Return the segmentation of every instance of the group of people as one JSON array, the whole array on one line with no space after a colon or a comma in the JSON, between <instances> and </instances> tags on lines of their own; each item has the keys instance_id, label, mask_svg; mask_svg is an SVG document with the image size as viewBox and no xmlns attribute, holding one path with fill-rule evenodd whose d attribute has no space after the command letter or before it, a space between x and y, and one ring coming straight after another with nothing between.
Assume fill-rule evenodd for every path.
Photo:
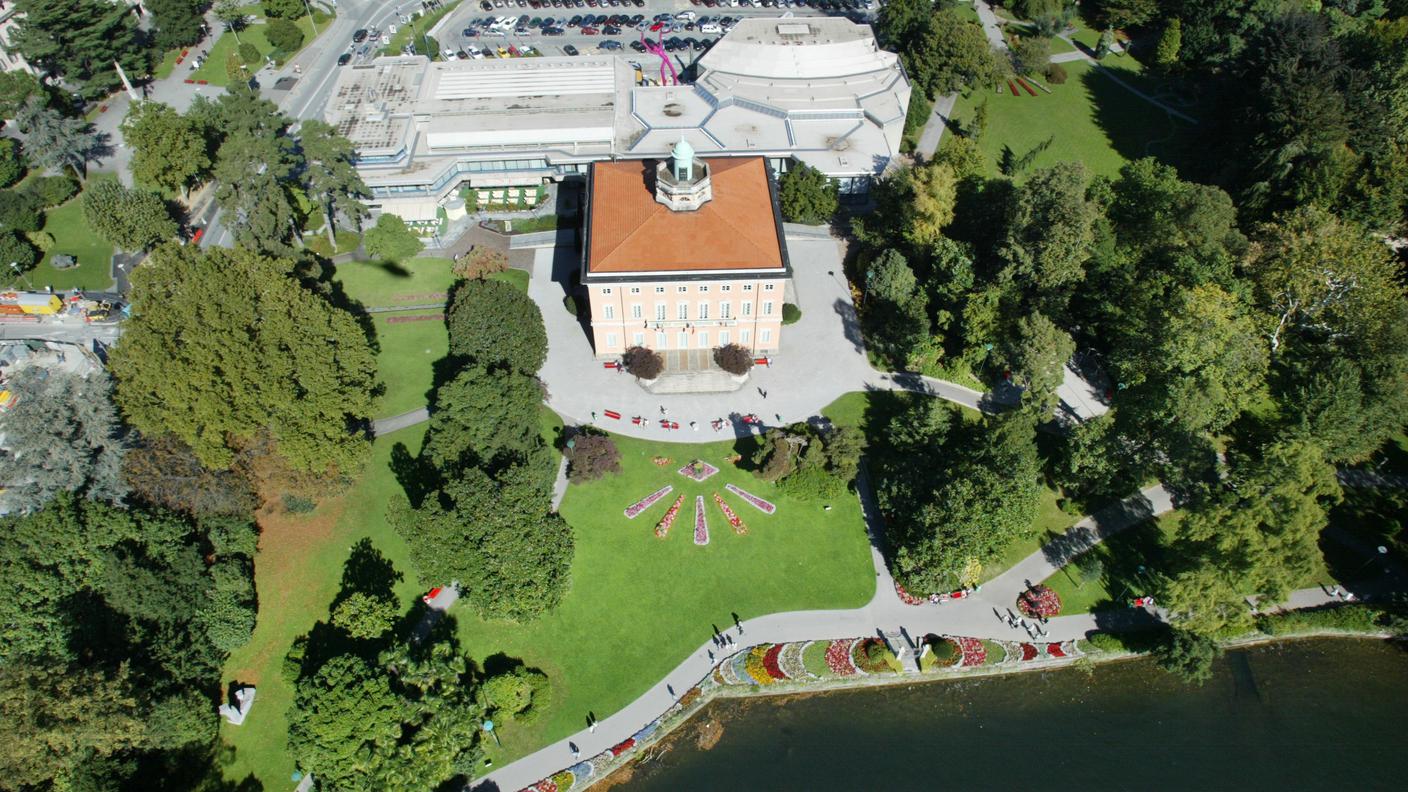
<instances>
[{"instance_id":1,"label":"group of people","mask_svg":"<svg viewBox=\"0 0 1408 792\"><path fill-rule=\"evenodd\" d=\"M1009 609L1004 613L994 608L995 615L1010 627L1015 629L1019 627L1026 632L1031 640L1049 637L1049 634L1044 625L1050 620L1043 616L1035 617L1030 621L1026 618L1015 614Z\"/></svg>"}]
</instances>

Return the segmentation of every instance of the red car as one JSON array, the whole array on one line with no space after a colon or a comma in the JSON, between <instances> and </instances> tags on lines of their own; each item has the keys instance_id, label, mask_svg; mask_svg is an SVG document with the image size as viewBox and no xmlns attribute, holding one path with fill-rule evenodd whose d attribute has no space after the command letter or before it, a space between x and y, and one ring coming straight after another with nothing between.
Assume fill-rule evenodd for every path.
<instances>
[{"instance_id":1,"label":"red car","mask_svg":"<svg viewBox=\"0 0 1408 792\"><path fill-rule=\"evenodd\" d=\"M584 27L580 29L580 34L585 35L592 36L597 35L600 33L599 29L595 27Z\"/></svg>"},{"instance_id":2,"label":"red car","mask_svg":"<svg viewBox=\"0 0 1408 792\"><path fill-rule=\"evenodd\" d=\"M657 32L661 30L665 27L665 23L661 22L656 22L649 27L649 32Z\"/></svg>"}]
</instances>

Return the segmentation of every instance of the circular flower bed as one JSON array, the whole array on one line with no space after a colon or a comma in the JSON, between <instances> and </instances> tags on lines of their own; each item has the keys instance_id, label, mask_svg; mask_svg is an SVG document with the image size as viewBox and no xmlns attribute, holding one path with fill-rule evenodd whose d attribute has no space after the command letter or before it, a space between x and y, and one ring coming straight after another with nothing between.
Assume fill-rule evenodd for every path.
<instances>
[{"instance_id":1,"label":"circular flower bed","mask_svg":"<svg viewBox=\"0 0 1408 792\"><path fill-rule=\"evenodd\" d=\"M886 643L878 638L867 638L858 643L853 652L853 662L860 669L868 673L878 673L891 670L887 660L891 653Z\"/></svg>"},{"instance_id":2,"label":"circular flower bed","mask_svg":"<svg viewBox=\"0 0 1408 792\"><path fill-rule=\"evenodd\" d=\"M966 667L979 666L985 664L987 657L987 650L984 644L980 639L972 638L959 638L957 641L962 654L962 665Z\"/></svg>"},{"instance_id":3,"label":"circular flower bed","mask_svg":"<svg viewBox=\"0 0 1408 792\"><path fill-rule=\"evenodd\" d=\"M1060 612L1062 605L1059 595L1049 587L1044 585L1036 585L1019 595L1016 604L1020 612L1030 618L1051 617L1056 615Z\"/></svg>"},{"instance_id":4,"label":"circular flower bed","mask_svg":"<svg viewBox=\"0 0 1408 792\"><path fill-rule=\"evenodd\" d=\"M963 654L957 643L950 639L931 634L925 637L924 641L930 648L930 662L937 667L947 667L956 665L962 658Z\"/></svg>"},{"instance_id":5,"label":"circular flower bed","mask_svg":"<svg viewBox=\"0 0 1408 792\"><path fill-rule=\"evenodd\" d=\"M832 673L841 676L855 675L858 671L852 660L852 648L855 642L850 639L841 639L830 642L825 655L826 664Z\"/></svg>"}]
</instances>

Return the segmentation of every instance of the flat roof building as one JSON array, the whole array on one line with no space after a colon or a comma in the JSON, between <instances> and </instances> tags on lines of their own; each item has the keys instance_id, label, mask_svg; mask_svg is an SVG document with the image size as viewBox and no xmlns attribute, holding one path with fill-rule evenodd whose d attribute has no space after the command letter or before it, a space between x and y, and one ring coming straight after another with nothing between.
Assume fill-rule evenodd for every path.
<instances>
[{"instance_id":1,"label":"flat roof building","mask_svg":"<svg viewBox=\"0 0 1408 792\"><path fill-rule=\"evenodd\" d=\"M861 192L897 158L911 88L896 55L879 49L870 28L842 18L744 19L699 60L693 85L635 85L635 69L622 57L606 55L431 62L422 56L386 57L341 71L324 116L357 147L359 171L382 209L415 221L427 219L462 186L491 188L537 184L583 174L590 162L664 157L681 138L705 157L763 157L777 174L795 158L836 179L844 193Z\"/></svg>"}]
</instances>

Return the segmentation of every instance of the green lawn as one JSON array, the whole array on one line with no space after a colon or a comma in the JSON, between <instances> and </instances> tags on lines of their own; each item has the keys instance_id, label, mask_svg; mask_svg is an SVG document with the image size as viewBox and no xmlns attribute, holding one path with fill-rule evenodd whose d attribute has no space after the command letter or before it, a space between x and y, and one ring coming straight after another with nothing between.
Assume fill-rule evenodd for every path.
<instances>
[{"instance_id":1,"label":"green lawn","mask_svg":"<svg viewBox=\"0 0 1408 792\"><path fill-rule=\"evenodd\" d=\"M263 57L270 57L275 49L265 36L263 16L257 16L253 24L238 33L238 40L233 32L225 31L210 48L206 59L200 68L189 74L189 78L196 81L205 80L211 85L222 86L229 85L225 67L228 54L238 51L239 43L249 43L256 47ZM295 22L304 35L304 49L314 40L313 23L309 17L305 16ZM321 14L317 26L319 32L325 31L333 18L329 17L324 21ZM262 62L248 65L251 74L264 67ZM280 55L286 60L297 52Z\"/></svg>"},{"instance_id":2,"label":"green lawn","mask_svg":"<svg viewBox=\"0 0 1408 792\"><path fill-rule=\"evenodd\" d=\"M526 293L528 288L530 278L530 274L527 270L510 269L502 272L492 274L488 276L489 279L498 280L506 282L514 285L522 291Z\"/></svg>"},{"instance_id":3,"label":"green lawn","mask_svg":"<svg viewBox=\"0 0 1408 792\"><path fill-rule=\"evenodd\" d=\"M1093 174L1114 176L1125 162L1149 155L1158 155L1171 146L1181 124L1170 119L1164 112L1121 87L1086 61L1063 64L1069 76L1063 85L1048 85L1052 93L1039 92L1034 98L1019 89L1019 96L1013 96L1005 83L996 91L977 91L959 98L953 116L962 123L970 120L978 103L989 102L989 127L978 143L987 158L990 175L996 175L1003 148L1009 146L1018 158L1053 136L1053 144L1035 158L1032 168L1046 167L1061 161L1082 161ZM1138 63L1127 57L1118 66L1131 79L1138 74Z\"/></svg>"},{"instance_id":4,"label":"green lawn","mask_svg":"<svg viewBox=\"0 0 1408 792\"><path fill-rule=\"evenodd\" d=\"M442 303L454 279L449 258L414 258L404 263L351 262L336 266L335 276L349 296L367 307L390 307L437 303Z\"/></svg>"},{"instance_id":5,"label":"green lawn","mask_svg":"<svg viewBox=\"0 0 1408 792\"><path fill-rule=\"evenodd\" d=\"M1128 607L1128 601L1134 597L1151 593L1152 574L1162 571L1168 552L1168 545L1183 517L1183 512L1174 511L1125 530L1087 552L1096 554L1103 562L1103 572L1098 579L1085 582L1073 562L1043 581L1060 595L1063 605L1062 614L1075 614ZM1332 582L1333 578L1326 566L1323 556L1317 555L1312 570L1296 584L1301 588Z\"/></svg>"},{"instance_id":6,"label":"green lawn","mask_svg":"<svg viewBox=\"0 0 1408 792\"><path fill-rule=\"evenodd\" d=\"M396 33L392 35L390 42L379 51L379 55L400 55L403 49L411 40L412 36L418 36L426 33L437 24L440 19L454 10L459 4L459 0L451 0L444 3L441 8L427 12L416 12L415 18L412 23L399 25ZM440 52L432 53L432 60L441 60Z\"/></svg>"},{"instance_id":7,"label":"green lawn","mask_svg":"<svg viewBox=\"0 0 1408 792\"><path fill-rule=\"evenodd\" d=\"M52 248L26 276L36 288L53 287L56 291L78 288L89 290L106 290L113 286L111 271L112 246L101 240L91 230L82 216L81 192L68 202L47 211L43 230L54 237L55 242ZM73 269L56 270L49 263L55 254L74 255L80 264ZM114 174L93 174L87 182L116 178ZM22 285L23 279L14 279Z\"/></svg>"},{"instance_id":8,"label":"green lawn","mask_svg":"<svg viewBox=\"0 0 1408 792\"><path fill-rule=\"evenodd\" d=\"M391 417L425 406L433 383L432 365L448 353L448 338L445 324L439 314L415 321L403 321L408 318L433 315L422 312L410 313L381 313L373 315L380 349L377 356L379 378L387 387L375 408L374 417Z\"/></svg>"}]
</instances>

